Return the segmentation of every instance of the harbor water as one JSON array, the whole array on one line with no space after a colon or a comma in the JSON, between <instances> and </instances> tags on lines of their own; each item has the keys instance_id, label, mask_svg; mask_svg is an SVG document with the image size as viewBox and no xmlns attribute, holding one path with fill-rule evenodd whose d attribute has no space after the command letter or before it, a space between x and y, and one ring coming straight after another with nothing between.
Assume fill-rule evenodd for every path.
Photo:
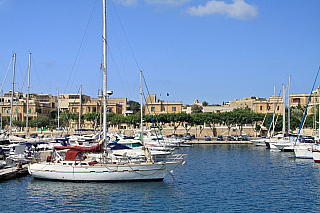
<instances>
[{"instance_id":1,"label":"harbor water","mask_svg":"<svg viewBox=\"0 0 320 213\"><path fill-rule=\"evenodd\" d=\"M293 154L267 150L263 147L257 147L251 144L231 145L218 145L208 144L180 148L175 152L188 154L185 164L176 168L173 173L160 182L133 182L111 183L81 183L34 180L31 176L0 182L1 197L0 202L2 212L280 212L320 212L320 164L313 163L313 160L291 158Z\"/></svg>"}]
</instances>

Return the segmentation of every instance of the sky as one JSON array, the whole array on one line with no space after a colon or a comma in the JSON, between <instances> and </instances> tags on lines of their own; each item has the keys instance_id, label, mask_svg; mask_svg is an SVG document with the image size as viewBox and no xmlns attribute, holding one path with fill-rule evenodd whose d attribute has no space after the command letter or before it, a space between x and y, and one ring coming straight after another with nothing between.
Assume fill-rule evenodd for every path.
<instances>
[{"instance_id":1,"label":"sky","mask_svg":"<svg viewBox=\"0 0 320 213\"><path fill-rule=\"evenodd\" d=\"M144 93L156 94L160 100L190 104L197 98L199 102L207 102L211 104L220 104L236 99L253 96L267 98L275 93L281 95L283 83L288 89L289 74L291 77L290 94L310 93L315 82L315 87L319 86L319 80L315 81L320 63L320 12L320 0L292 0L288 1L270 0L143 0L107 0L107 39L108 43L107 64L107 89L113 91L111 98L124 98L140 102L140 71L143 72ZM103 60L102 35L102 0L0 0L0 83L5 93L12 89L13 54L16 54L14 90L27 93L27 75L29 56L31 52L30 83L30 93L41 93L48 94L79 93L82 84L82 93L95 98L103 86L101 64Z\"/></svg>"}]
</instances>

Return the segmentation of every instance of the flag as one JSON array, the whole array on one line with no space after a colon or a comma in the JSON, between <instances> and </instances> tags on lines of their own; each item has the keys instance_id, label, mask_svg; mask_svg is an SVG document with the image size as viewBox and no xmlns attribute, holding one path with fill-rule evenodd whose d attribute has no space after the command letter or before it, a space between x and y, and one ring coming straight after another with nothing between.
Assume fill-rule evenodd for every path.
<instances>
[{"instance_id":1,"label":"flag","mask_svg":"<svg viewBox=\"0 0 320 213\"><path fill-rule=\"evenodd\" d=\"M169 96L169 93L167 93L167 96Z\"/></svg>"}]
</instances>

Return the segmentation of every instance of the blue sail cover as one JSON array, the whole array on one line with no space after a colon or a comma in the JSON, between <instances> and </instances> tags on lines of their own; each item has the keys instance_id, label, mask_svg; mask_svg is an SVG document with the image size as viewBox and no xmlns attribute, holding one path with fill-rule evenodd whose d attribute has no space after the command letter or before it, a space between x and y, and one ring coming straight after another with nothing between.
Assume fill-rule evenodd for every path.
<instances>
[{"instance_id":1,"label":"blue sail cover","mask_svg":"<svg viewBox=\"0 0 320 213\"><path fill-rule=\"evenodd\" d=\"M124 145L116 143L111 143L107 145L109 146L108 147L112 150L116 150L127 149L132 149Z\"/></svg>"}]
</instances>

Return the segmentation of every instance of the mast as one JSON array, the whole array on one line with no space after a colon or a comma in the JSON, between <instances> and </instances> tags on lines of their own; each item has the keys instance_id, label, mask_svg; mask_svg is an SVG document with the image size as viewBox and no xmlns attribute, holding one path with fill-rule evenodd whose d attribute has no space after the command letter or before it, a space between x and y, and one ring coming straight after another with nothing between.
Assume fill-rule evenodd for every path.
<instances>
[{"instance_id":1,"label":"mast","mask_svg":"<svg viewBox=\"0 0 320 213\"><path fill-rule=\"evenodd\" d=\"M58 107L58 113L57 111L58 115L58 128L57 126L58 130L58 134L59 136L60 124L60 120L59 122L60 116L59 102L59 91L57 87L57 95L58 101L57 99L58 104L57 109Z\"/></svg>"},{"instance_id":2,"label":"mast","mask_svg":"<svg viewBox=\"0 0 320 213\"><path fill-rule=\"evenodd\" d=\"M106 141L107 133L107 92L107 67L106 69L107 63L107 36L106 23L107 19L106 14L106 0L103 0L103 116L103 137L104 141Z\"/></svg>"},{"instance_id":3,"label":"mast","mask_svg":"<svg viewBox=\"0 0 320 213\"><path fill-rule=\"evenodd\" d=\"M289 74L288 92L288 129L289 141L290 139L290 100L291 102L290 97L290 83L291 77Z\"/></svg>"},{"instance_id":4,"label":"mast","mask_svg":"<svg viewBox=\"0 0 320 213\"><path fill-rule=\"evenodd\" d=\"M80 133L81 131L80 132L81 126L81 119L82 105L82 85L80 85L80 94L79 98L80 96L79 109L79 126L78 124L79 128L78 126Z\"/></svg>"},{"instance_id":5,"label":"mast","mask_svg":"<svg viewBox=\"0 0 320 213\"><path fill-rule=\"evenodd\" d=\"M27 96L27 106L26 121L26 138L28 135L28 121L29 105L29 96L30 80L30 76L31 60L31 53L29 53L29 58L28 73L28 81Z\"/></svg>"},{"instance_id":6,"label":"mast","mask_svg":"<svg viewBox=\"0 0 320 213\"><path fill-rule=\"evenodd\" d=\"M317 128L316 121L317 123L316 116L316 110L317 112L316 105L316 100L317 94L315 91L314 96L314 122L313 126L314 124L314 129L313 134L316 135L317 129Z\"/></svg>"},{"instance_id":7,"label":"mast","mask_svg":"<svg viewBox=\"0 0 320 213\"><path fill-rule=\"evenodd\" d=\"M2 117L3 113L3 108L2 110L3 106L3 91L1 88L1 131L3 128L2 121L3 121Z\"/></svg>"},{"instance_id":8,"label":"mast","mask_svg":"<svg viewBox=\"0 0 320 213\"><path fill-rule=\"evenodd\" d=\"M98 88L98 95L100 107L100 112L99 110L100 114L100 126L99 124L100 128L99 131L101 135L102 125L102 113L101 98L103 96L100 95L100 91Z\"/></svg>"},{"instance_id":9,"label":"mast","mask_svg":"<svg viewBox=\"0 0 320 213\"><path fill-rule=\"evenodd\" d=\"M11 102L10 118L10 122L9 135L13 134L12 133L12 117L13 105L13 101L14 85L15 69L16 57L16 53L14 53L13 56L14 57L13 70L12 86Z\"/></svg>"},{"instance_id":10,"label":"mast","mask_svg":"<svg viewBox=\"0 0 320 213\"><path fill-rule=\"evenodd\" d=\"M273 99L274 97L273 103L273 107L274 115L272 120L273 128L272 134L270 134L270 137L272 137L274 133L275 126L274 119L276 110L275 107L275 85L274 88L274 92Z\"/></svg>"},{"instance_id":11,"label":"mast","mask_svg":"<svg viewBox=\"0 0 320 213\"><path fill-rule=\"evenodd\" d=\"M319 120L318 125L319 123L318 132L319 130L318 137L318 141L320 138L320 88L318 85L318 91L319 95L318 93L319 97L319 111L318 109L319 116Z\"/></svg>"},{"instance_id":12,"label":"mast","mask_svg":"<svg viewBox=\"0 0 320 213\"><path fill-rule=\"evenodd\" d=\"M142 81L142 71L140 71L140 106L141 104L140 108L141 114L140 112L141 116L141 141L144 146L143 137L143 101L142 94L143 96Z\"/></svg>"},{"instance_id":13,"label":"mast","mask_svg":"<svg viewBox=\"0 0 320 213\"><path fill-rule=\"evenodd\" d=\"M283 85L283 129L282 127L283 135L283 139L285 136L285 128L286 130L285 123L286 125L285 118L285 110L286 112L285 107L285 86L283 83L282 87Z\"/></svg>"}]
</instances>

